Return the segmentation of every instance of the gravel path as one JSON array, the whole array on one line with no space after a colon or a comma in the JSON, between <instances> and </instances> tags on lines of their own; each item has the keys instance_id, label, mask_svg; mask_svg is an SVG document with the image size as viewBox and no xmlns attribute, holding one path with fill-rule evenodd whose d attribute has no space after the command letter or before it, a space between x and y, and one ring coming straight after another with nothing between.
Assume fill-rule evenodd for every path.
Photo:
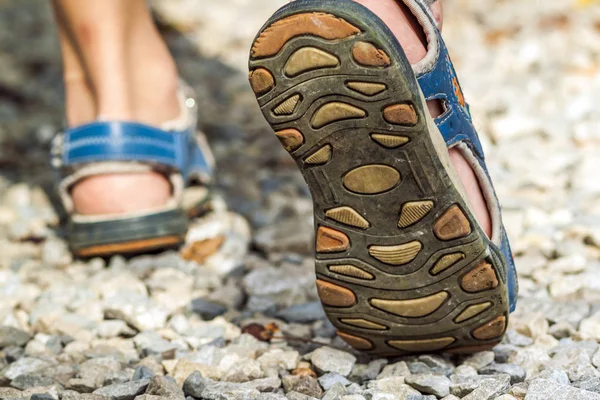
<instances>
[{"instance_id":1,"label":"gravel path","mask_svg":"<svg viewBox=\"0 0 600 400\"><path fill-rule=\"evenodd\" d=\"M262 119L246 81L244 68L249 41L263 21L284 0L222 0L209 7L205 0L154 0L157 15L183 75L199 91L202 127L207 132L219 162L219 190L224 200L215 201L216 213L195 222L184 250L130 258L72 260L59 227L63 214L53 207L52 176L46 164L49 141L61 125L60 59L46 0L0 0L0 261L0 399L143 399L376 400L551 400L600 399L600 198L600 108L597 101L600 90L600 7L584 6L591 1L447 0L445 34L487 150L491 171L500 194L520 276L521 300L501 346L469 357L430 355L392 359L370 359L347 348L324 317L316 296L313 279L311 202L300 175Z\"/></svg>"}]
</instances>

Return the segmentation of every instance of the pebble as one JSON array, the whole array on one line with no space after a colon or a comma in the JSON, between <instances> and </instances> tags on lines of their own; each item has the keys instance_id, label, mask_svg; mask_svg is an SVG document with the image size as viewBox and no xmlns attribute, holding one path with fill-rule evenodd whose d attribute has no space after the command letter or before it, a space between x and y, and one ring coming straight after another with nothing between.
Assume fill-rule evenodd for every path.
<instances>
[{"instance_id":1,"label":"pebble","mask_svg":"<svg viewBox=\"0 0 600 400\"><path fill-rule=\"evenodd\" d=\"M321 347L314 351L311 357L311 361L316 368L323 373L330 372L336 372L345 377L349 375L356 361L356 357L348 353L328 347Z\"/></svg>"},{"instance_id":2,"label":"pebble","mask_svg":"<svg viewBox=\"0 0 600 400\"><path fill-rule=\"evenodd\" d=\"M432 394L438 397L444 397L450 394L450 386L451 382L448 378L444 376L434 375L414 375L409 377L405 378L405 382L414 388L424 393L428 394Z\"/></svg>"},{"instance_id":3,"label":"pebble","mask_svg":"<svg viewBox=\"0 0 600 400\"><path fill-rule=\"evenodd\" d=\"M223 315L227 311L227 307L223 306L223 305L200 298L196 298L191 302L189 307L191 312L200 315L203 319L207 320L211 320L219 316Z\"/></svg>"},{"instance_id":4,"label":"pebble","mask_svg":"<svg viewBox=\"0 0 600 400\"><path fill-rule=\"evenodd\" d=\"M345 387L351 384L351 382L343 376L336 372L331 372L326 374L325 374L318 378L318 381L322 388L327 391L335 385L340 384Z\"/></svg>"},{"instance_id":5,"label":"pebble","mask_svg":"<svg viewBox=\"0 0 600 400\"><path fill-rule=\"evenodd\" d=\"M146 389L150 383L150 380L142 379L143 380L134 381L107 386L97 389L92 393L95 394L104 396L109 397L114 400L129 400L134 398L138 395L142 394Z\"/></svg>"},{"instance_id":6,"label":"pebble","mask_svg":"<svg viewBox=\"0 0 600 400\"><path fill-rule=\"evenodd\" d=\"M525 400L546 400L550 399L555 400L600 400L600 394L576 388L566 385L562 385L551 380L543 379L534 379L529 384L529 386Z\"/></svg>"},{"instance_id":7,"label":"pebble","mask_svg":"<svg viewBox=\"0 0 600 400\"><path fill-rule=\"evenodd\" d=\"M11 326L0 326L0 349L12 346L24 346L31 339L31 335L26 332Z\"/></svg>"}]
</instances>

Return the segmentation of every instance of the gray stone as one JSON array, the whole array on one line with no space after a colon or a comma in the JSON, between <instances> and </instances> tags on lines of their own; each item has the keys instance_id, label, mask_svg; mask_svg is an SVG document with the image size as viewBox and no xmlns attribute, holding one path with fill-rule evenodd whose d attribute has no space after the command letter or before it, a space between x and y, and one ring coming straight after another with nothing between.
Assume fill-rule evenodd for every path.
<instances>
[{"instance_id":1,"label":"gray stone","mask_svg":"<svg viewBox=\"0 0 600 400\"><path fill-rule=\"evenodd\" d=\"M493 351L483 351L474 354L463 361L463 365L469 365L478 370L490 364L494 361L496 356Z\"/></svg>"},{"instance_id":2,"label":"gray stone","mask_svg":"<svg viewBox=\"0 0 600 400\"><path fill-rule=\"evenodd\" d=\"M349 385L351 382L343 376L336 372L332 372L323 375L317 379L322 388L327 391L334 385L338 383L342 384L344 387Z\"/></svg>"},{"instance_id":3,"label":"gray stone","mask_svg":"<svg viewBox=\"0 0 600 400\"><path fill-rule=\"evenodd\" d=\"M544 379L534 379L529 384L529 386L525 400L546 400L550 399L555 400L600 400L600 394L565 385L559 384L552 380Z\"/></svg>"},{"instance_id":4,"label":"gray stone","mask_svg":"<svg viewBox=\"0 0 600 400\"><path fill-rule=\"evenodd\" d=\"M53 364L47 361L35 358L23 357L18 360L10 365L4 372L4 376L8 379L12 380L16 378L21 375L33 374L49 367Z\"/></svg>"},{"instance_id":5,"label":"gray stone","mask_svg":"<svg viewBox=\"0 0 600 400\"><path fill-rule=\"evenodd\" d=\"M292 400L316 400L317 398L301 393L293 391L286 393L286 395L287 399Z\"/></svg>"},{"instance_id":6,"label":"gray stone","mask_svg":"<svg viewBox=\"0 0 600 400\"><path fill-rule=\"evenodd\" d=\"M507 393L510 387L510 375L497 375L493 378L483 379L478 387L469 394L461 399L463 400L491 400L504 394Z\"/></svg>"},{"instance_id":7,"label":"gray stone","mask_svg":"<svg viewBox=\"0 0 600 400\"><path fill-rule=\"evenodd\" d=\"M26 332L11 326L0 326L0 349L2 349L11 346L24 346L31 339L31 335Z\"/></svg>"},{"instance_id":8,"label":"gray stone","mask_svg":"<svg viewBox=\"0 0 600 400\"><path fill-rule=\"evenodd\" d=\"M30 400L56 400L56 397L48 393L35 393L31 395Z\"/></svg>"},{"instance_id":9,"label":"gray stone","mask_svg":"<svg viewBox=\"0 0 600 400\"><path fill-rule=\"evenodd\" d=\"M146 390L146 394L159 396L168 398L174 400L184 400L185 398L184 392L179 388L173 379L168 377L162 376L155 376L151 381Z\"/></svg>"},{"instance_id":10,"label":"gray stone","mask_svg":"<svg viewBox=\"0 0 600 400\"><path fill-rule=\"evenodd\" d=\"M195 397L200 398L202 394L206 387L212 383L212 381L203 377L201 373L197 371L195 371L186 379L183 385L183 390L185 394L191 396Z\"/></svg>"},{"instance_id":11,"label":"gray stone","mask_svg":"<svg viewBox=\"0 0 600 400\"><path fill-rule=\"evenodd\" d=\"M596 377L590 377L590 378L576 382L573 383L573 386L588 391L598 393L600 393L600 378Z\"/></svg>"},{"instance_id":12,"label":"gray stone","mask_svg":"<svg viewBox=\"0 0 600 400\"><path fill-rule=\"evenodd\" d=\"M320 398L324 394L317 380L310 376L301 376L289 375L282 378L282 383L283 387L286 392L292 392L290 391L301 393L310 396Z\"/></svg>"},{"instance_id":13,"label":"gray stone","mask_svg":"<svg viewBox=\"0 0 600 400\"><path fill-rule=\"evenodd\" d=\"M509 364L499 364L493 363L480 369L479 372L480 374L485 375L508 374L511 378L511 384L518 383L524 381L526 375L525 370L521 367L517 365Z\"/></svg>"},{"instance_id":14,"label":"gray stone","mask_svg":"<svg viewBox=\"0 0 600 400\"><path fill-rule=\"evenodd\" d=\"M134 373L131 380L150 379L151 379L156 375L154 371L150 368L142 365L140 365L135 368Z\"/></svg>"},{"instance_id":15,"label":"gray stone","mask_svg":"<svg viewBox=\"0 0 600 400\"><path fill-rule=\"evenodd\" d=\"M507 363L511 356L515 355L519 351L519 347L509 344L499 344L492 349L495 355L495 361L499 363Z\"/></svg>"},{"instance_id":16,"label":"gray stone","mask_svg":"<svg viewBox=\"0 0 600 400\"><path fill-rule=\"evenodd\" d=\"M17 389L24 390L36 387L40 387L51 386L55 381L51 378L39 375L28 374L24 374L17 377L11 381L10 385Z\"/></svg>"},{"instance_id":17,"label":"gray stone","mask_svg":"<svg viewBox=\"0 0 600 400\"><path fill-rule=\"evenodd\" d=\"M438 375L449 375L455 367L451 362L439 355L429 354L419 355L418 360L424 363L431 368L432 373Z\"/></svg>"},{"instance_id":18,"label":"gray stone","mask_svg":"<svg viewBox=\"0 0 600 400\"><path fill-rule=\"evenodd\" d=\"M405 382L421 392L428 394L432 394L438 397L443 397L450 394L450 387L451 381L447 377L439 375L413 375L405 378Z\"/></svg>"},{"instance_id":19,"label":"gray stone","mask_svg":"<svg viewBox=\"0 0 600 400\"><path fill-rule=\"evenodd\" d=\"M277 318L283 319L287 322L300 323L308 323L325 318L325 314L322 305L320 301L306 303L293 305L282 310L277 314Z\"/></svg>"},{"instance_id":20,"label":"gray stone","mask_svg":"<svg viewBox=\"0 0 600 400\"><path fill-rule=\"evenodd\" d=\"M205 388L200 398L208 400L254 400L258 398L260 394L258 390L246 387L240 384L221 382L215 382L215 383Z\"/></svg>"},{"instance_id":21,"label":"gray stone","mask_svg":"<svg viewBox=\"0 0 600 400\"><path fill-rule=\"evenodd\" d=\"M143 357L151 355L159 355L163 358L169 359L174 357L177 347L167 340L163 339L157 332L147 331L136 335L133 339L137 349L141 352Z\"/></svg>"},{"instance_id":22,"label":"gray stone","mask_svg":"<svg viewBox=\"0 0 600 400\"><path fill-rule=\"evenodd\" d=\"M522 347L529 346L533 343L533 339L518 332L514 330L510 329L506 333L502 343L504 343Z\"/></svg>"},{"instance_id":23,"label":"gray stone","mask_svg":"<svg viewBox=\"0 0 600 400\"><path fill-rule=\"evenodd\" d=\"M356 357L346 352L328 347L321 347L314 351L311 357L311 361L316 368L321 372L325 373L330 372L336 372L344 376L348 376L350 373L356 361Z\"/></svg>"},{"instance_id":24,"label":"gray stone","mask_svg":"<svg viewBox=\"0 0 600 400\"><path fill-rule=\"evenodd\" d=\"M393 364L386 365L381 372L377 377L377 379L380 379L395 376L400 376L404 377L412 375L407 363L405 361L401 361Z\"/></svg>"},{"instance_id":25,"label":"gray stone","mask_svg":"<svg viewBox=\"0 0 600 400\"><path fill-rule=\"evenodd\" d=\"M108 386L100 388L94 391L93 394L103 395L112 399L113 400L132 400L138 395L142 394L146 389L150 383L150 380L144 379L141 380L118 384Z\"/></svg>"},{"instance_id":26,"label":"gray stone","mask_svg":"<svg viewBox=\"0 0 600 400\"><path fill-rule=\"evenodd\" d=\"M408 365L409 369L412 374L433 374L434 372L432 368L427 364L421 361L412 361L408 363Z\"/></svg>"},{"instance_id":27,"label":"gray stone","mask_svg":"<svg viewBox=\"0 0 600 400\"><path fill-rule=\"evenodd\" d=\"M344 385L340 383L336 383L323 395L322 400L340 400L341 397L347 393Z\"/></svg>"},{"instance_id":28,"label":"gray stone","mask_svg":"<svg viewBox=\"0 0 600 400\"><path fill-rule=\"evenodd\" d=\"M206 300L202 298L196 298L190 303L189 308L192 312L201 316L205 320L211 320L227 312L227 307L217 303Z\"/></svg>"},{"instance_id":29,"label":"gray stone","mask_svg":"<svg viewBox=\"0 0 600 400\"><path fill-rule=\"evenodd\" d=\"M380 373L383 367L387 366L388 360L386 359L377 359L373 360L367 364L355 364L351 373L351 379L357 381L361 382L375 379Z\"/></svg>"}]
</instances>

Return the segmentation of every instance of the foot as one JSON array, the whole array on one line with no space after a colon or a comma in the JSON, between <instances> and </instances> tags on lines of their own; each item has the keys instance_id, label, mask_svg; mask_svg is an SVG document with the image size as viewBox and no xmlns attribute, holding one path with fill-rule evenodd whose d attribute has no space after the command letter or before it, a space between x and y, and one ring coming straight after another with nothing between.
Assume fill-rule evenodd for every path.
<instances>
[{"instance_id":1,"label":"foot","mask_svg":"<svg viewBox=\"0 0 600 400\"><path fill-rule=\"evenodd\" d=\"M410 11L400 0L354 0L374 12L391 30L401 45L410 63L414 65L423 59L427 52L427 40L423 29ZM449 149L450 159L460 178L471 203L472 210L475 214L480 225L489 238L492 233L492 226L488 208L473 170L457 149ZM434 119L444 113L441 104L436 101L430 101L428 105L429 112ZM441 0L433 4L431 8L438 22L440 29L443 21L443 16Z\"/></svg>"},{"instance_id":2,"label":"foot","mask_svg":"<svg viewBox=\"0 0 600 400\"><path fill-rule=\"evenodd\" d=\"M313 195L316 236L316 260L317 288L326 313L342 338L357 349L381 356L434 351L472 352L490 348L499 342L506 328L511 277L507 278L510 253L502 235L495 235L493 243L482 228L470 203L485 202L469 164L473 159L478 176L485 170L479 142L461 99L438 32L414 0L409 3L418 9L440 48L428 69L416 77L411 64L417 63L426 54L422 34L394 0L361 0L375 9L385 21L351 0L307 0L287 4L269 20L253 44L250 60L250 82L262 110L281 142L296 161ZM422 95L432 99L434 92L446 97L447 117L436 125L427 114L440 115L438 103L424 104ZM394 27L409 58L390 34L385 24ZM446 142L458 146L462 153L449 154ZM490 183L482 180L487 199L492 199ZM490 202L490 210L498 215L498 202ZM463 196L463 186L470 187L472 193ZM481 218L491 219L486 209Z\"/></svg>"}]
</instances>

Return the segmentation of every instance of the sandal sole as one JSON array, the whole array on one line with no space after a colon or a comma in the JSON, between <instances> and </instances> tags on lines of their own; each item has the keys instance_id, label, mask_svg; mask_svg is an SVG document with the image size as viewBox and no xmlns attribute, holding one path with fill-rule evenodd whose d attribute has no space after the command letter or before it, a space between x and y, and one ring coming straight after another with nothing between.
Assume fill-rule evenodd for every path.
<instances>
[{"instance_id":1,"label":"sandal sole","mask_svg":"<svg viewBox=\"0 0 600 400\"><path fill-rule=\"evenodd\" d=\"M73 253L79 257L110 256L116 254L135 254L178 246L184 242L188 224L188 218L183 210L170 210L153 214L121 219L92 222L71 222L68 227L68 235Z\"/></svg>"},{"instance_id":2,"label":"sandal sole","mask_svg":"<svg viewBox=\"0 0 600 400\"><path fill-rule=\"evenodd\" d=\"M282 144L296 161L310 189L314 205L317 289L326 314L338 330L338 335L353 347L371 354L388 356L435 351L470 353L493 347L502 338L509 320L505 262L482 231L450 176L452 172L444 143L441 159L436 150L441 138L425 108L425 103L411 68L401 48L387 27L367 9L351 1L333 0L297 0L278 11L262 28L254 42L249 61L249 80L264 115Z\"/></svg>"},{"instance_id":3,"label":"sandal sole","mask_svg":"<svg viewBox=\"0 0 600 400\"><path fill-rule=\"evenodd\" d=\"M77 250L76 255L82 257L98 257L116 254L138 253L153 250L172 247L180 245L184 239L177 236L168 236L164 237L156 238L119 243L103 245L93 246Z\"/></svg>"}]
</instances>

